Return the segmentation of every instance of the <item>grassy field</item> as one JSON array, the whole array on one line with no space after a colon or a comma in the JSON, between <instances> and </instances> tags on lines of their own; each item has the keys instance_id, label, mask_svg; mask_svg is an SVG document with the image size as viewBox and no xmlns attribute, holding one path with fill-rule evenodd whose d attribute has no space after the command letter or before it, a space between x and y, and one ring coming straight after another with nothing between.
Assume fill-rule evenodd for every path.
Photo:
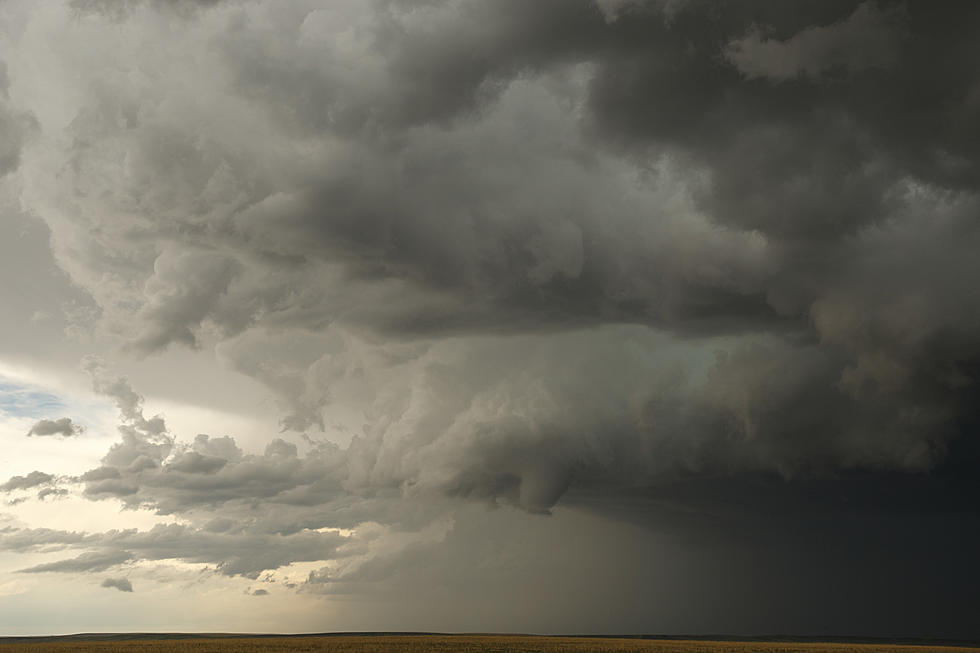
<instances>
[{"instance_id":1,"label":"grassy field","mask_svg":"<svg viewBox=\"0 0 980 653\"><path fill-rule=\"evenodd\" d=\"M256 653L262 651L341 653L626 653L634 652L673 653L839 653L847 651L862 653L883 653L980 652L980 648L870 644L749 642L571 638L515 636L313 636L309 637L133 640L129 641L65 641L0 644L0 653L30 653L78 651L82 653L120 653L126 651L153 653Z\"/></svg>"}]
</instances>

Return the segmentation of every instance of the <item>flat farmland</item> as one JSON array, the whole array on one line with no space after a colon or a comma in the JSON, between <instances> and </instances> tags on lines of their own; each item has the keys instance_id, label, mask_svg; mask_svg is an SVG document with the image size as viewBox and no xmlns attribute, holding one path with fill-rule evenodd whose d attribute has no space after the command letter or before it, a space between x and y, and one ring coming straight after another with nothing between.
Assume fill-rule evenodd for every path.
<instances>
[{"instance_id":1,"label":"flat farmland","mask_svg":"<svg viewBox=\"0 0 980 653\"><path fill-rule=\"evenodd\" d=\"M120 653L126 651L153 653L250 653L263 651L345 653L621 653L639 652L660 653L841 653L847 651L862 653L948 653L973 651L980 653L980 648L952 646L802 642L673 640L512 636L306 636L250 638L229 637L193 639L158 639L103 641L44 641L0 643L0 653L56 653L75 651L82 653Z\"/></svg>"}]
</instances>

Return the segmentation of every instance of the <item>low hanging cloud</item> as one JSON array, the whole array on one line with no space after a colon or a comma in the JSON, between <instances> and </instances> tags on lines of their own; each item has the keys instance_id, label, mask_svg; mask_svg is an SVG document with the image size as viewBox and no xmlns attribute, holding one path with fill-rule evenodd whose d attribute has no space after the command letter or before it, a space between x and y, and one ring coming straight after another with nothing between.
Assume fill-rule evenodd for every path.
<instances>
[{"instance_id":1,"label":"low hanging cloud","mask_svg":"<svg viewBox=\"0 0 980 653\"><path fill-rule=\"evenodd\" d=\"M74 423L70 417L64 417L54 420L42 419L35 423L27 433L28 436L50 436L59 435L65 437L71 437L76 436L84 432L84 427Z\"/></svg>"}]
</instances>

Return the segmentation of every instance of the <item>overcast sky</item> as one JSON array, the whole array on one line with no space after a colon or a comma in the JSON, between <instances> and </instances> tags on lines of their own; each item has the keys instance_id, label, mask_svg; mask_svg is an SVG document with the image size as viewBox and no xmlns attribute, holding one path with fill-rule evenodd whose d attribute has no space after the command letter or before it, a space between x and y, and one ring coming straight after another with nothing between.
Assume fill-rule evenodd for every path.
<instances>
[{"instance_id":1,"label":"overcast sky","mask_svg":"<svg viewBox=\"0 0 980 653\"><path fill-rule=\"evenodd\" d=\"M0 635L135 630L267 631L410 630L593 633L771 633L980 638L980 2L749 0L4 0L0 10Z\"/></svg>"}]
</instances>

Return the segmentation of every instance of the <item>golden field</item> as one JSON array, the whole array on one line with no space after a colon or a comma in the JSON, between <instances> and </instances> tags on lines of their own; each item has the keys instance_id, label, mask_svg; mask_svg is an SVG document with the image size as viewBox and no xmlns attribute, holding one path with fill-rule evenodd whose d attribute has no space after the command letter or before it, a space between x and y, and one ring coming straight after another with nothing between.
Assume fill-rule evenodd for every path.
<instances>
[{"instance_id":1,"label":"golden field","mask_svg":"<svg viewBox=\"0 0 980 653\"><path fill-rule=\"evenodd\" d=\"M847 651L862 653L924 653L980 651L980 648L875 644L751 642L619 639L517 636L311 636L305 637L178 639L164 639L117 641L56 641L0 644L0 653L43 653L47 652L116 653L131 651L150 653L257 653L262 651L344 653L626 653L634 652L669 653L839 653Z\"/></svg>"}]
</instances>

